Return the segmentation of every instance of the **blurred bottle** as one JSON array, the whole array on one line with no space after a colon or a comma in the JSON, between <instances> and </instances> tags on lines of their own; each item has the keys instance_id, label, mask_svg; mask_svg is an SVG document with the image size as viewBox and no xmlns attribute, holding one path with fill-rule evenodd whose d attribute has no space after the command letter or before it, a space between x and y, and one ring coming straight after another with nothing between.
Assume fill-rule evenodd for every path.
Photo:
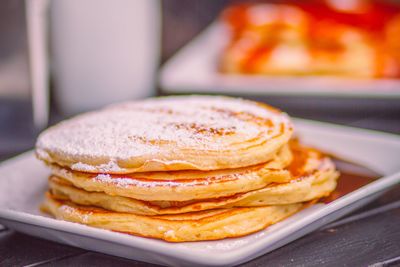
<instances>
[{"instance_id":1,"label":"blurred bottle","mask_svg":"<svg viewBox=\"0 0 400 267\"><path fill-rule=\"evenodd\" d=\"M51 65L55 88L54 97L57 105L63 113L68 115L100 107L107 104L115 102L146 97L155 94L155 76L159 61L160 47L161 19L160 2L156 0L56 0L51 2L50 17Z\"/></svg>"}]
</instances>

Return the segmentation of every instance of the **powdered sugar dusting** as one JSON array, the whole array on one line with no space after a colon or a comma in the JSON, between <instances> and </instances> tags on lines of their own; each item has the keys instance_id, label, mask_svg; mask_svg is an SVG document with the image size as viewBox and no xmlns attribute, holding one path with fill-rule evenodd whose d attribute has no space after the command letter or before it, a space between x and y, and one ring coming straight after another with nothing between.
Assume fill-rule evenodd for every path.
<instances>
[{"instance_id":1,"label":"powdered sugar dusting","mask_svg":"<svg viewBox=\"0 0 400 267\"><path fill-rule=\"evenodd\" d=\"M173 230L169 230L164 233L164 237L168 239L174 239L176 238L175 231Z\"/></svg>"},{"instance_id":2,"label":"powdered sugar dusting","mask_svg":"<svg viewBox=\"0 0 400 267\"><path fill-rule=\"evenodd\" d=\"M82 159L73 165L71 169L86 171L120 171L120 167L116 162L143 156L149 158L153 155L161 153L178 154L181 149L200 150L212 150L219 151L238 143L260 137L267 139L277 134L278 129L266 129L265 125L261 126L256 123L249 123L249 120L235 115L242 112L258 118L267 119L273 124L277 125L281 123L288 124L288 119L275 111L264 108L251 101L224 97L193 96L191 97L176 97L158 98L141 101L118 104L96 112L87 113L65 121L45 131L39 136L36 146L39 155L58 153L73 161L77 157ZM90 160L94 158L110 160L110 162L96 166L89 165L84 159Z\"/></svg>"},{"instance_id":3,"label":"powdered sugar dusting","mask_svg":"<svg viewBox=\"0 0 400 267\"><path fill-rule=\"evenodd\" d=\"M129 177L113 177L108 174L97 174L93 179L100 182L112 184L118 187L122 188L126 188L130 186L134 186L146 188L156 187L158 186L172 188L170 187L195 186L207 186L214 181L210 179L196 180L190 182L186 182L166 180L165 181L139 180L133 179Z\"/></svg>"},{"instance_id":4,"label":"powdered sugar dusting","mask_svg":"<svg viewBox=\"0 0 400 267\"><path fill-rule=\"evenodd\" d=\"M90 216L92 213L93 212L88 212L84 214L82 214L76 211L75 208L71 207L67 205L62 205L59 207L62 212L68 214L75 216L78 216L80 220L84 223L88 223L89 221Z\"/></svg>"},{"instance_id":5,"label":"powdered sugar dusting","mask_svg":"<svg viewBox=\"0 0 400 267\"><path fill-rule=\"evenodd\" d=\"M80 162L76 163L71 165L71 169L74 170L81 170L93 172L96 171L105 172L109 171L114 172L118 172L123 170L123 169L119 167L115 160L111 160L106 164L102 164L94 166Z\"/></svg>"}]
</instances>

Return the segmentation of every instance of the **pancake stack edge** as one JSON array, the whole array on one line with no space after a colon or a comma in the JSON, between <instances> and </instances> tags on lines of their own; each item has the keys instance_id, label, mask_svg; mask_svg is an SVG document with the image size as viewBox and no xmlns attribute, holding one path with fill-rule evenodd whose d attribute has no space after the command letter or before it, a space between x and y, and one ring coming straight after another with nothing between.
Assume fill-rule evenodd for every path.
<instances>
[{"instance_id":1,"label":"pancake stack edge","mask_svg":"<svg viewBox=\"0 0 400 267\"><path fill-rule=\"evenodd\" d=\"M319 151L302 145L293 138L293 127L289 117L284 113L267 105L251 101L226 97L206 96L180 96L157 98L114 105L101 110L80 115L49 128L38 137L35 154L50 167L52 173L49 179L49 189L46 194L42 209L59 219L76 222L100 228L174 242L213 240L246 235L263 229L286 218L321 198L329 195L335 188L339 174L330 158Z\"/></svg>"}]
</instances>

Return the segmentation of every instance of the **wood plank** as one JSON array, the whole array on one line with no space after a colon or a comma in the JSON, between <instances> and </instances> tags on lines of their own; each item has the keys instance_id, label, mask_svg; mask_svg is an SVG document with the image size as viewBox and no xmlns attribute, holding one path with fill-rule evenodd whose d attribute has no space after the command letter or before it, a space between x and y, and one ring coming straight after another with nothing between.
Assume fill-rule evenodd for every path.
<instances>
[{"instance_id":1,"label":"wood plank","mask_svg":"<svg viewBox=\"0 0 400 267\"><path fill-rule=\"evenodd\" d=\"M77 266L107 266L130 267L150 267L154 266L155 267L161 265L156 265L148 263L136 261L129 260L112 256L97 253L93 252L88 252L83 254L71 257L67 257L40 265L41 267L52 266L62 267Z\"/></svg>"},{"instance_id":2,"label":"wood plank","mask_svg":"<svg viewBox=\"0 0 400 267\"><path fill-rule=\"evenodd\" d=\"M22 266L34 264L40 262L44 262L57 259L62 257L80 254L85 252L84 250L48 241L33 237L7 230L7 231L0 232L0 266Z\"/></svg>"}]
</instances>

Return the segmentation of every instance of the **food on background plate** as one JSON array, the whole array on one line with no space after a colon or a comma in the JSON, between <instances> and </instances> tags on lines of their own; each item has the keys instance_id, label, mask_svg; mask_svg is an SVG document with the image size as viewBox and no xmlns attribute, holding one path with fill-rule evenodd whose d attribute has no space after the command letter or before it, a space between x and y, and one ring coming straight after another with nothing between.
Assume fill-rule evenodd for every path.
<instances>
[{"instance_id":1,"label":"food on background plate","mask_svg":"<svg viewBox=\"0 0 400 267\"><path fill-rule=\"evenodd\" d=\"M228 42L220 57L220 72L231 74L297 75L327 75L363 78L400 78L400 10L399 5L383 1L331 1L284 1L279 4L263 3L246 3L233 5L225 9L221 17L222 24L226 25L229 33Z\"/></svg>"},{"instance_id":2,"label":"food on background plate","mask_svg":"<svg viewBox=\"0 0 400 267\"><path fill-rule=\"evenodd\" d=\"M247 100L213 96L179 96L156 98L119 104L78 116L60 123L46 130L39 136L36 146L36 156L50 166L52 173L49 179L49 187L42 209L60 219L125 233L176 242L210 240L241 236L258 231L282 220L323 197L329 196L334 189L339 175L331 159L319 151L305 146L293 138L293 127L289 117L284 113L267 105Z\"/></svg>"}]
</instances>

